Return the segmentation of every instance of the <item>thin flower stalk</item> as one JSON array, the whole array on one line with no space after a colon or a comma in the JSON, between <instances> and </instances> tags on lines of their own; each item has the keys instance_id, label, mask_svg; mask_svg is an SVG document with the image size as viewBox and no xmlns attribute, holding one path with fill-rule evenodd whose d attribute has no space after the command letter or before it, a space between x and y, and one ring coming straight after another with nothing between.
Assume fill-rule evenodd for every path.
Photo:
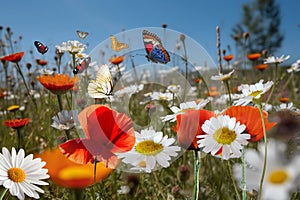
<instances>
[{"instance_id":1,"label":"thin flower stalk","mask_svg":"<svg viewBox=\"0 0 300 200\"><path fill-rule=\"evenodd\" d=\"M194 155L194 187L193 198L194 200L198 200L199 196L200 186L200 173L201 163L201 159L200 161L201 156L199 156L200 152L197 150L195 150L193 151Z\"/></svg>"},{"instance_id":2,"label":"thin flower stalk","mask_svg":"<svg viewBox=\"0 0 300 200\"><path fill-rule=\"evenodd\" d=\"M232 181L236 195L236 198L239 200L241 200L237 185L236 186L236 182L233 175L232 168L230 161L231 160L227 160L227 165L229 173L229 175ZM244 200L244 198L242 199Z\"/></svg>"},{"instance_id":3,"label":"thin flower stalk","mask_svg":"<svg viewBox=\"0 0 300 200\"><path fill-rule=\"evenodd\" d=\"M267 160L267 140L266 129L264 120L263 111L261 103L259 104L258 105L259 109L262 122L262 124L264 135L264 152L265 150L264 156L264 160L262 172L260 183L260 186L258 196L258 200L260 200L261 199L262 191L263 184L266 170Z\"/></svg>"},{"instance_id":4,"label":"thin flower stalk","mask_svg":"<svg viewBox=\"0 0 300 200\"><path fill-rule=\"evenodd\" d=\"M273 85L270 93L267 100L266 99L266 104L270 101L273 94L276 86L278 82L277 79L278 65L278 63L275 63L275 67L274 78L274 85Z\"/></svg>"}]
</instances>

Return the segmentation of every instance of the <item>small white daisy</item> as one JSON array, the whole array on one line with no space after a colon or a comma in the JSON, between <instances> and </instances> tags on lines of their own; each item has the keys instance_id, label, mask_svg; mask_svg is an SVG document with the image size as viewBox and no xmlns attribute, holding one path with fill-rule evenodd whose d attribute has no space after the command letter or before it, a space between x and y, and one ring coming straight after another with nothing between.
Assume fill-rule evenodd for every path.
<instances>
[{"instance_id":1,"label":"small white daisy","mask_svg":"<svg viewBox=\"0 0 300 200\"><path fill-rule=\"evenodd\" d=\"M174 96L172 93L168 92L165 93L161 92L152 92L150 96L151 100L161 100L172 101Z\"/></svg>"},{"instance_id":2,"label":"small white daisy","mask_svg":"<svg viewBox=\"0 0 300 200\"><path fill-rule=\"evenodd\" d=\"M45 166L46 162L41 161L41 159L37 158L33 159L33 154L27 155L25 158L25 153L23 149L20 149L17 154L15 148L12 148L12 152L10 153L7 148L3 147L2 149L2 153L0 153L0 185L8 189L11 195L15 196L19 199L25 199L25 194L33 198L38 199L40 195L36 192L45 193L42 189L35 185L48 185L48 183L40 180L49 178L49 175L47 174L48 170L41 167Z\"/></svg>"},{"instance_id":3,"label":"small white daisy","mask_svg":"<svg viewBox=\"0 0 300 200\"><path fill-rule=\"evenodd\" d=\"M234 72L234 70L232 70L232 71L226 74L222 74L216 75L211 77L211 80L219 80L223 81L228 80L232 77L231 76Z\"/></svg>"},{"instance_id":4,"label":"small white daisy","mask_svg":"<svg viewBox=\"0 0 300 200\"><path fill-rule=\"evenodd\" d=\"M198 135L199 140L197 142L199 148L204 148L201 150L207 153L211 153L211 155L220 157L223 159L227 160L230 158L237 158L241 156L242 145L248 145L248 139L250 139L250 134L243 133L246 127L245 125L240 124L240 122L236 122L236 118L231 118L227 115L221 115L219 116L210 118L210 119L205 121L201 128L207 135ZM218 155L220 152L221 151L221 155Z\"/></svg>"},{"instance_id":5,"label":"small white daisy","mask_svg":"<svg viewBox=\"0 0 300 200\"><path fill-rule=\"evenodd\" d=\"M53 120L52 127L57 129L60 130L69 130L75 127L75 120L76 120L78 115L78 111L76 110L66 111L68 110L64 110L60 112L57 115L52 118Z\"/></svg>"},{"instance_id":6,"label":"small white daisy","mask_svg":"<svg viewBox=\"0 0 300 200\"><path fill-rule=\"evenodd\" d=\"M269 81L265 83L263 83L263 80L260 80L259 82L252 85L244 84L240 85L238 88L239 91L242 91L243 96L239 99L234 101L233 104L236 105L246 105L255 100L257 100L261 99L263 94L264 94L272 87L273 83L273 81Z\"/></svg>"},{"instance_id":7,"label":"small white daisy","mask_svg":"<svg viewBox=\"0 0 300 200\"><path fill-rule=\"evenodd\" d=\"M170 114L163 117L161 117L162 122L171 121L169 122L174 122L176 121L176 117L178 114L182 114L185 113L186 110L193 109L198 110L204 107L209 101L210 100L207 99L200 101L198 104L194 101L185 102L180 104L179 107L173 106L170 108L173 113L174 114Z\"/></svg>"},{"instance_id":8,"label":"small white daisy","mask_svg":"<svg viewBox=\"0 0 300 200\"><path fill-rule=\"evenodd\" d=\"M274 106L274 109L277 111L288 110L300 113L300 110L298 108L294 107L293 102L289 102L291 103L281 103L280 105L276 106Z\"/></svg>"},{"instance_id":9,"label":"small white daisy","mask_svg":"<svg viewBox=\"0 0 300 200\"><path fill-rule=\"evenodd\" d=\"M291 160L287 161L286 159L286 144L275 140L269 139L267 147L268 151L266 171L262 191L262 199L271 200L289 200L291 192L296 191L299 182L300 168L299 169L300 162L300 158L299 154L295 154L295 155ZM245 150L245 159L247 163L246 177L247 185L247 190L251 191L253 189L257 191L259 190L261 175L263 169L264 157L265 150L264 149L264 143L259 143L257 150L249 148ZM241 188L242 172L242 168L241 164L234 164L233 169L234 175Z\"/></svg>"},{"instance_id":10,"label":"small white daisy","mask_svg":"<svg viewBox=\"0 0 300 200\"><path fill-rule=\"evenodd\" d=\"M289 73L293 72L297 72L300 71L300 59L298 60L294 63L292 64L290 68L287 69L288 74Z\"/></svg>"},{"instance_id":11,"label":"small white daisy","mask_svg":"<svg viewBox=\"0 0 300 200\"><path fill-rule=\"evenodd\" d=\"M283 54L281 57L277 57L271 56L265 59L264 60L264 64L278 64L282 63L290 58L290 57L289 55L285 57L284 56Z\"/></svg>"},{"instance_id":12,"label":"small white daisy","mask_svg":"<svg viewBox=\"0 0 300 200\"><path fill-rule=\"evenodd\" d=\"M136 142L134 148L129 152L123 153L119 153L118 156L124 163L134 166L130 169L134 170L150 173L159 166L166 168L170 166L171 157L174 157L178 155L178 153L176 153L182 149L178 146L172 145L175 141L175 138L168 138L167 134L164 137L162 132L156 132L151 129L146 129L141 131L141 133L135 132Z\"/></svg>"},{"instance_id":13,"label":"small white daisy","mask_svg":"<svg viewBox=\"0 0 300 200\"><path fill-rule=\"evenodd\" d=\"M87 46L76 40L70 40L66 42L63 42L61 46L57 45L55 46L58 51L62 52L66 52L66 51L70 53L81 53L87 49Z\"/></svg>"},{"instance_id":14,"label":"small white daisy","mask_svg":"<svg viewBox=\"0 0 300 200\"><path fill-rule=\"evenodd\" d=\"M181 86L179 85L170 85L167 87L167 91L171 92L172 93L179 93L181 89Z\"/></svg>"}]
</instances>

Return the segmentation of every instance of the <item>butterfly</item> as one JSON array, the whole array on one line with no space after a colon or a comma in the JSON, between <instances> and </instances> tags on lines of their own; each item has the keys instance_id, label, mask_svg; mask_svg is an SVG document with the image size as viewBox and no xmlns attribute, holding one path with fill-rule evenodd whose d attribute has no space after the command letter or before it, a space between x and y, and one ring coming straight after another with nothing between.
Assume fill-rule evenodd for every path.
<instances>
[{"instance_id":1,"label":"butterfly","mask_svg":"<svg viewBox=\"0 0 300 200\"><path fill-rule=\"evenodd\" d=\"M112 42L111 47L112 49L117 52L121 51L123 49L128 48L128 45L125 43L120 43L115 36L111 35L110 34L111 44Z\"/></svg>"},{"instance_id":2,"label":"butterfly","mask_svg":"<svg viewBox=\"0 0 300 200\"><path fill-rule=\"evenodd\" d=\"M82 31L78 30L76 32L79 38L83 40L84 39L88 36L89 33L87 32Z\"/></svg>"},{"instance_id":3,"label":"butterfly","mask_svg":"<svg viewBox=\"0 0 300 200\"><path fill-rule=\"evenodd\" d=\"M48 47L41 43L42 42L36 41L35 40L34 44L37 49L39 53L44 54L48 51Z\"/></svg>"},{"instance_id":4,"label":"butterfly","mask_svg":"<svg viewBox=\"0 0 300 200\"><path fill-rule=\"evenodd\" d=\"M149 60L147 61L152 61L152 62L165 64L169 62L170 61L170 57L169 54L165 48L164 48L160 39L157 35L146 30L143 30L142 36L143 34L143 40L145 48L147 54L146 57Z\"/></svg>"},{"instance_id":5,"label":"butterfly","mask_svg":"<svg viewBox=\"0 0 300 200\"><path fill-rule=\"evenodd\" d=\"M93 98L106 98L113 94L112 93L113 83L112 78L108 65L105 64L101 66L97 73L96 78L95 80L91 80L89 83L88 88L88 95Z\"/></svg>"},{"instance_id":6,"label":"butterfly","mask_svg":"<svg viewBox=\"0 0 300 200\"><path fill-rule=\"evenodd\" d=\"M82 59L80 63L73 69L73 74L76 74L81 73L86 69L87 69L91 61L91 58L89 57L85 57L87 58Z\"/></svg>"}]
</instances>

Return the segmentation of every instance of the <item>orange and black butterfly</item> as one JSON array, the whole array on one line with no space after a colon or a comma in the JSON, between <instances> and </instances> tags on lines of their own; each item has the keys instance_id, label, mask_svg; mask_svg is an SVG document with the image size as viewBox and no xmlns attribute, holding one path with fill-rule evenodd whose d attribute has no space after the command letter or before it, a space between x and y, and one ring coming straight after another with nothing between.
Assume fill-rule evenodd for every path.
<instances>
[{"instance_id":1,"label":"orange and black butterfly","mask_svg":"<svg viewBox=\"0 0 300 200\"><path fill-rule=\"evenodd\" d=\"M83 40L84 39L90 34L87 32L82 31L78 30L76 32L79 38Z\"/></svg>"},{"instance_id":2,"label":"orange and black butterfly","mask_svg":"<svg viewBox=\"0 0 300 200\"><path fill-rule=\"evenodd\" d=\"M111 47L114 51L118 52L122 50L123 49L125 49L129 47L126 43L123 43L119 42L115 36L111 35L110 37L111 41L112 45L111 43Z\"/></svg>"},{"instance_id":3,"label":"orange and black butterfly","mask_svg":"<svg viewBox=\"0 0 300 200\"><path fill-rule=\"evenodd\" d=\"M48 51L48 47L41 43L42 42L36 41L35 40L34 44L37 49L39 53L44 54Z\"/></svg>"},{"instance_id":4,"label":"orange and black butterfly","mask_svg":"<svg viewBox=\"0 0 300 200\"><path fill-rule=\"evenodd\" d=\"M83 59L73 70L73 74L76 74L81 73L88 68L91 61L91 58L89 57L87 57Z\"/></svg>"}]
</instances>

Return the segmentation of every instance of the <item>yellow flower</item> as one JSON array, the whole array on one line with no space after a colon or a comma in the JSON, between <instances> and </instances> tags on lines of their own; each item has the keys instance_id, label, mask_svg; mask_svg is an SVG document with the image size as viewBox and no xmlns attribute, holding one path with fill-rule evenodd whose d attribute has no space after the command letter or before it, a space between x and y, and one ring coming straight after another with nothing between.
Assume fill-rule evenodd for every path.
<instances>
[{"instance_id":1,"label":"yellow flower","mask_svg":"<svg viewBox=\"0 0 300 200\"><path fill-rule=\"evenodd\" d=\"M7 111L14 111L19 110L20 106L18 105L11 105L13 106L9 106L7 109Z\"/></svg>"}]
</instances>

